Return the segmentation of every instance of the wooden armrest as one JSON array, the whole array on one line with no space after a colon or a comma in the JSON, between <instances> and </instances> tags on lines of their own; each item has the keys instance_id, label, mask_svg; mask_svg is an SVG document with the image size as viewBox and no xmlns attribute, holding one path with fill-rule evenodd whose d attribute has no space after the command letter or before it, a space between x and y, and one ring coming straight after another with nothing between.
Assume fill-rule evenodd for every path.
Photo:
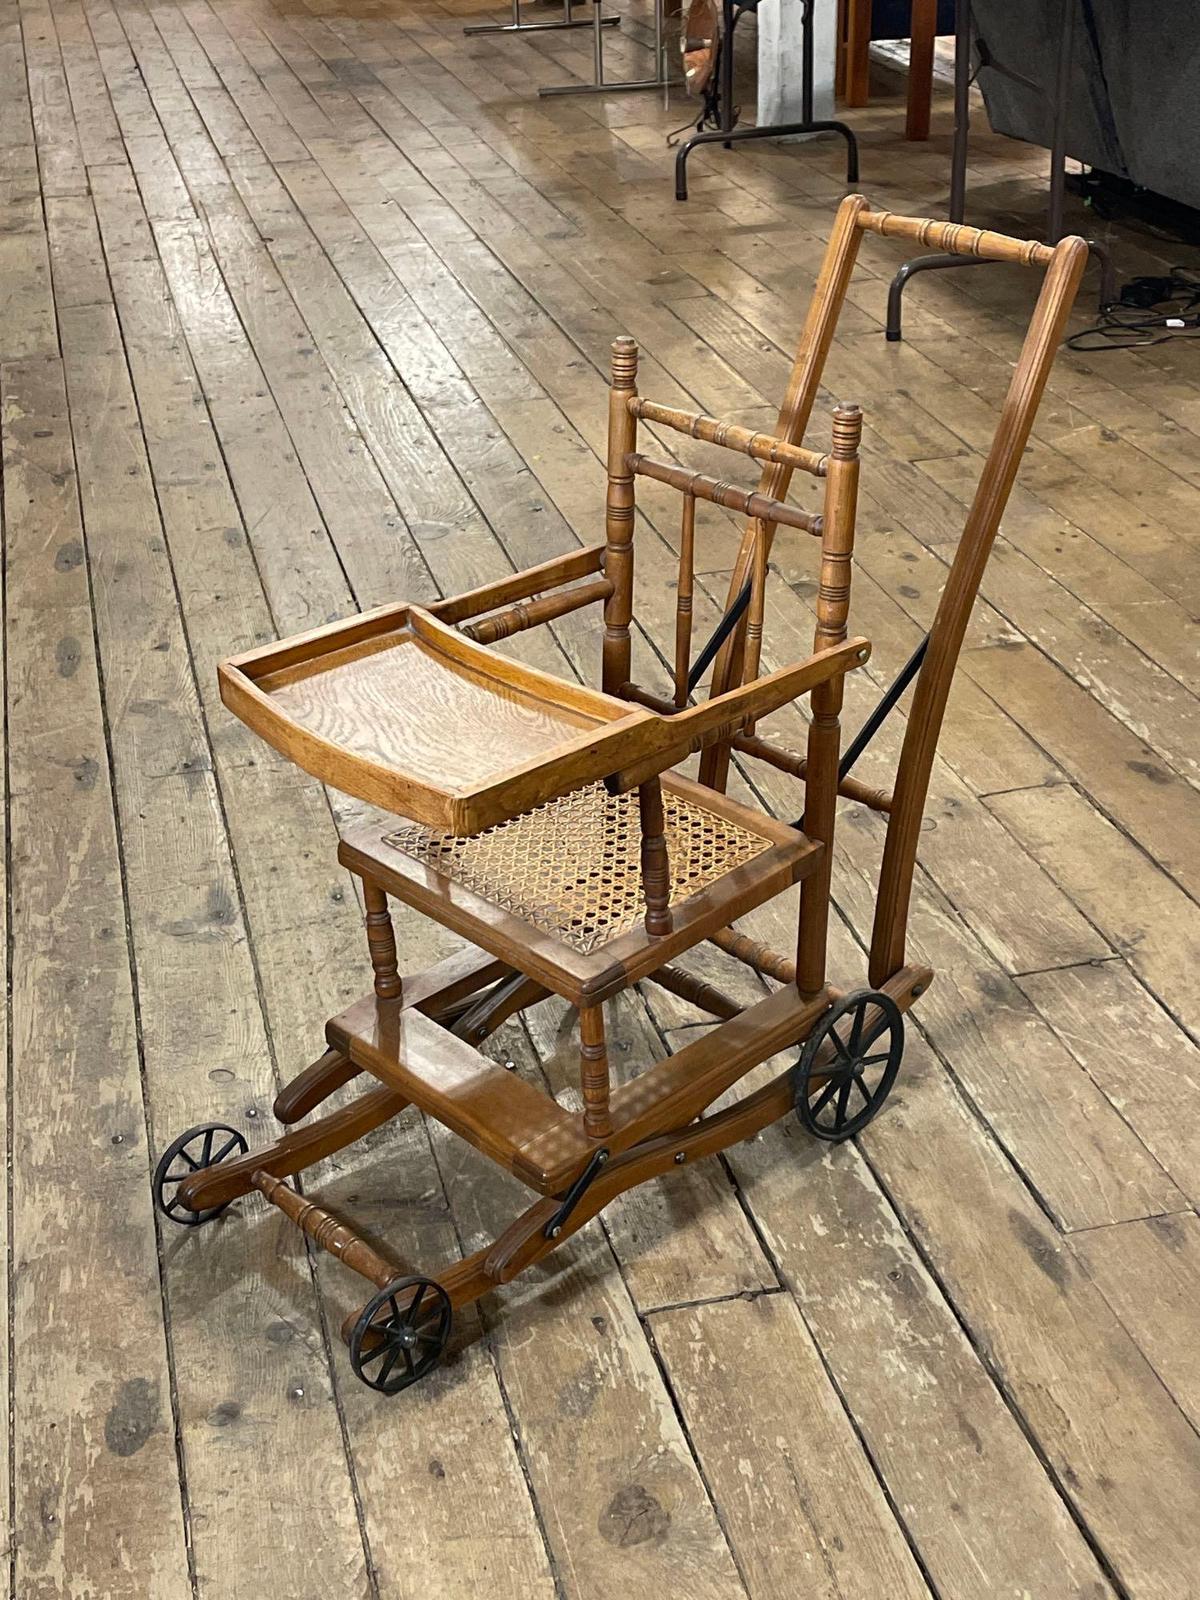
<instances>
[{"instance_id":1,"label":"wooden armrest","mask_svg":"<svg viewBox=\"0 0 1200 1600\"><path fill-rule=\"evenodd\" d=\"M871 646L866 638L858 637L814 654L807 660L772 673L672 716L657 719L663 742L659 748L609 774L605 781L611 793L627 792L710 744L733 738L750 722L808 693L819 684L864 664L870 658Z\"/></svg>"}]
</instances>

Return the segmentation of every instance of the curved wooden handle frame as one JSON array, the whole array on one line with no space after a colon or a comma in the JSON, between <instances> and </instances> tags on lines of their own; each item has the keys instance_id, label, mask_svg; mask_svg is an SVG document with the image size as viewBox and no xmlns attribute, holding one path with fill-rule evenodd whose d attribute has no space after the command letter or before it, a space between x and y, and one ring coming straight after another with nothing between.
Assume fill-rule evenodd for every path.
<instances>
[{"instance_id":1,"label":"curved wooden handle frame","mask_svg":"<svg viewBox=\"0 0 1200 1600\"><path fill-rule=\"evenodd\" d=\"M1000 414L993 441L941 596L908 718L892 801L871 945L870 976L876 987L904 965L908 911L921 820L952 677L981 580L1088 257L1087 241L1073 235L1052 246L959 225L871 210L864 196L850 195L840 205L802 333L789 385L772 437L801 446L863 233L903 239L941 250L1045 269L1045 277ZM714 696L739 684L744 669L746 630L744 620L730 635L717 658L712 681ZM745 585L760 535L771 541L775 525L754 520L746 527L727 591L731 605ZM717 789L726 787L730 748L713 746L702 757L699 781ZM763 468L758 494L781 500L787 493L793 467L785 457Z\"/></svg>"}]
</instances>

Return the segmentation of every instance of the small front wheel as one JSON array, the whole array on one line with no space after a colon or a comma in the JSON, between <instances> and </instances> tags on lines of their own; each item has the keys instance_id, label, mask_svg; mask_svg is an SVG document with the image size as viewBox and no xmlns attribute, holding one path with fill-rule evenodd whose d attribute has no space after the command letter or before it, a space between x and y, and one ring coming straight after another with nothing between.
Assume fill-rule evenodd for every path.
<instances>
[{"instance_id":1,"label":"small front wheel","mask_svg":"<svg viewBox=\"0 0 1200 1600\"><path fill-rule=\"evenodd\" d=\"M192 1128L179 1136L163 1153L155 1169L153 1188L157 1205L164 1217L185 1226L196 1226L210 1221L227 1208L225 1204L200 1211L193 1211L184 1205L178 1194L180 1185L195 1173L214 1167L229 1159L249 1152L248 1142L240 1132L225 1125L214 1123Z\"/></svg>"},{"instance_id":2,"label":"small front wheel","mask_svg":"<svg viewBox=\"0 0 1200 1600\"><path fill-rule=\"evenodd\" d=\"M829 1142L842 1142L863 1129L878 1113L892 1088L900 1067L904 1041L904 1018L894 1000L884 992L865 989L847 995L833 1005L805 1041L794 1073L794 1103L802 1124L816 1137Z\"/></svg>"},{"instance_id":3,"label":"small front wheel","mask_svg":"<svg viewBox=\"0 0 1200 1600\"><path fill-rule=\"evenodd\" d=\"M451 1327L452 1309L448 1294L436 1281L418 1277L399 1278L377 1292L363 1308L349 1339L351 1367L365 1384L383 1394L393 1395L414 1384L436 1365L446 1346Z\"/></svg>"}]
</instances>

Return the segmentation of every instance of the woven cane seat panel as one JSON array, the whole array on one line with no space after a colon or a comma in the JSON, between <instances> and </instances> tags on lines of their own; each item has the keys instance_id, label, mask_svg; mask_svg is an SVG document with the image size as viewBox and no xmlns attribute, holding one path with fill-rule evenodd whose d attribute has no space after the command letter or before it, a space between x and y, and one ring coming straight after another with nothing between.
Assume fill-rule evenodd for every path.
<instances>
[{"instance_id":1,"label":"woven cane seat panel","mask_svg":"<svg viewBox=\"0 0 1200 1600\"><path fill-rule=\"evenodd\" d=\"M640 923L645 912L640 865L640 823L636 794L610 796L601 784L577 791L471 837L460 837L411 823L385 836L385 843L587 955ZM772 840L664 788L663 795L673 906L772 848Z\"/></svg>"}]
</instances>

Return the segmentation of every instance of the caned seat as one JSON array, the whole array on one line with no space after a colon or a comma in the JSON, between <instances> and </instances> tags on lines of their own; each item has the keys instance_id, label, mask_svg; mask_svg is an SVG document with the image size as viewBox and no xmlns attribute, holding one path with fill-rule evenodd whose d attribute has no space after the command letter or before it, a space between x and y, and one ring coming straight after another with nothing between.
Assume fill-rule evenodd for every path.
<instances>
[{"instance_id":1,"label":"caned seat","mask_svg":"<svg viewBox=\"0 0 1200 1600\"><path fill-rule=\"evenodd\" d=\"M388 844L587 955L644 920L646 904L640 861L641 832L636 794L609 795L603 785L590 785L474 836L462 837L412 824L385 835ZM719 813L664 785L665 835L669 859L671 908L772 848L772 840L758 827Z\"/></svg>"},{"instance_id":2,"label":"caned seat","mask_svg":"<svg viewBox=\"0 0 1200 1600\"><path fill-rule=\"evenodd\" d=\"M517 935L537 969L532 975L576 1004L614 990L666 960L673 948L685 948L729 920L732 894L742 914L814 869L823 850L801 832L673 773L661 779L668 859L671 932L660 936L648 934L637 795L609 793L603 783L586 786L474 835L460 836L418 824L365 826L348 835L340 850L343 863L376 878L390 893L457 929L479 946L505 955Z\"/></svg>"}]
</instances>

